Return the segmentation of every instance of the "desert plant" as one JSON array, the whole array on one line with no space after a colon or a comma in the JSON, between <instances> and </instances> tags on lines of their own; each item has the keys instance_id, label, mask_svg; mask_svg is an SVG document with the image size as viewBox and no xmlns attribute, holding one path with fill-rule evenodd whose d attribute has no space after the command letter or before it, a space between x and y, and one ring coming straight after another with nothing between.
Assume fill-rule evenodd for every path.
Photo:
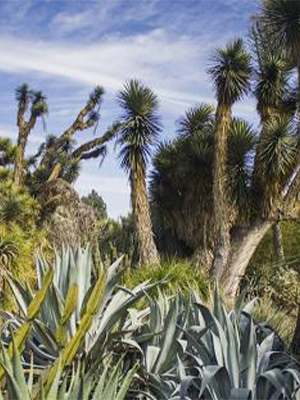
<instances>
[{"instance_id":1,"label":"desert plant","mask_svg":"<svg viewBox=\"0 0 300 400\"><path fill-rule=\"evenodd\" d=\"M126 287L133 287L145 281L149 280L152 282L156 282L160 281L163 282L163 289L166 294L175 294L179 291L188 296L192 287L196 292L200 293L203 299L207 299L209 292L209 283L208 279L193 262L183 259L182 260L173 258L174 259L161 259L161 265L155 269L151 268L151 266L143 266L138 269L133 268L129 270L127 270L124 276L124 283Z\"/></svg>"},{"instance_id":2,"label":"desert plant","mask_svg":"<svg viewBox=\"0 0 300 400\"><path fill-rule=\"evenodd\" d=\"M110 266L107 271L99 270L97 278L93 277L91 253L89 248L73 251L69 248L64 248L61 253L56 252L54 267L54 278L39 316L35 321L31 335L27 343L27 350L24 354L29 363L29 353L33 351L35 364L44 367L55 362L61 356L66 364L70 364L72 360L78 352L84 349L94 360L99 360L104 351L118 335L122 336L122 327L128 315L128 310L148 291L158 283L144 282L130 290L118 287L120 277L124 271L121 265L122 257ZM8 314L14 328L22 326L23 320L27 313L28 304L32 297L33 290L28 285L24 286L10 275L8 281L19 307L19 316ZM50 267L46 260L39 256L36 263L37 267L38 288Z\"/></svg>"},{"instance_id":3,"label":"desert plant","mask_svg":"<svg viewBox=\"0 0 300 400\"><path fill-rule=\"evenodd\" d=\"M141 327L141 336L135 335L137 353L141 356L143 368L141 374L141 391L149 392L149 399L193 399L198 398L210 400L225 399L295 399L299 398L300 378L299 366L293 358L279 348L281 344L274 332L255 324L249 312L254 308L255 300L241 307L241 300L232 311L226 310L216 289L214 298L213 311L204 306L195 292L189 300L176 298L170 301L164 296L150 304L148 323Z\"/></svg>"},{"instance_id":4,"label":"desert plant","mask_svg":"<svg viewBox=\"0 0 300 400\"><path fill-rule=\"evenodd\" d=\"M25 370L22 366L22 359L14 338L13 339L13 350L12 359L10 360L7 350L3 347L0 363L5 371L6 384L0 391L0 399L17 400L32 400L37 398L47 400L123 400L133 379L137 365L121 376L121 369L123 362L122 358L112 367L111 357L106 359L103 364L101 369L91 370L86 370L86 366L82 363L77 365L73 370L64 373L60 367L48 391L47 390L47 376L38 373L34 368L33 359L31 361L30 368Z\"/></svg>"},{"instance_id":5,"label":"desert plant","mask_svg":"<svg viewBox=\"0 0 300 400\"><path fill-rule=\"evenodd\" d=\"M151 148L156 142L161 131L161 125L158 113L158 99L151 89L136 80L132 80L126 84L118 96L118 100L123 112L119 134L117 142L120 148L119 154L122 168L128 173L131 187L131 196L132 210L138 246L138 255L140 264L148 264L159 265L159 255L154 240L152 229L152 224L149 204L146 187L146 170L151 152Z\"/></svg>"}]
</instances>

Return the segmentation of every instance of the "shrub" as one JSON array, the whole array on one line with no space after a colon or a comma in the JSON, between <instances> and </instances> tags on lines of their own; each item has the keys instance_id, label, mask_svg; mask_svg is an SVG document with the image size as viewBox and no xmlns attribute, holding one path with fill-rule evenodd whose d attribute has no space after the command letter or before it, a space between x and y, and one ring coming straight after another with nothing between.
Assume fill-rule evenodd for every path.
<instances>
[{"instance_id":1,"label":"shrub","mask_svg":"<svg viewBox=\"0 0 300 400\"><path fill-rule=\"evenodd\" d=\"M207 277L190 261L183 259L166 259L161 261L161 265L155 268L151 266L144 266L137 268L131 268L125 276L124 282L125 286L133 287L142 282L149 280L152 282L162 282L162 287L167 294L174 294L179 291L188 296L192 288L202 295L202 299L207 299L209 292L209 282Z\"/></svg>"}]
</instances>

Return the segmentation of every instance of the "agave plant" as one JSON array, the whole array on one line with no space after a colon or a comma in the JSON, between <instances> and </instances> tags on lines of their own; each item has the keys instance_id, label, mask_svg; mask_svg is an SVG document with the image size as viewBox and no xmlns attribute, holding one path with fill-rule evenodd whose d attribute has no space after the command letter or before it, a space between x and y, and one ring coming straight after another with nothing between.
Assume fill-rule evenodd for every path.
<instances>
[{"instance_id":1,"label":"agave plant","mask_svg":"<svg viewBox=\"0 0 300 400\"><path fill-rule=\"evenodd\" d=\"M53 272L54 277L39 315L34 322L32 333L27 343L27 350L24 354L25 360L29 363L29 353L33 352L35 366L45 367L54 362L56 371L58 357L65 353L64 362L69 365L78 352L83 350L98 362L104 351L119 334L123 336L123 325L129 316L129 309L148 291L157 284L143 283L131 290L121 288L117 285L124 270L121 265L122 257L110 266L107 271L99 270L97 279L93 278L91 252L90 248L83 249L79 247L76 251L66 248L60 253L56 252ZM3 314L15 328L21 327L28 311L28 305L34 293L28 285L24 286L10 275L8 280L20 311L18 317L7 313ZM37 256L37 266L38 288L50 267L43 257ZM129 321L130 329L133 327Z\"/></svg>"},{"instance_id":2,"label":"agave plant","mask_svg":"<svg viewBox=\"0 0 300 400\"><path fill-rule=\"evenodd\" d=\"M22 366L22 359L15 341L14 336L12 340L13 346L12 360L10 360L7 350L3 347L0 363L5 371L6 385L0 391L0 400L4 399L13 400L32 400L36 398L46 400L123 400L132 382L137 365L132 368L121 378L121 373L123 360L122 358L112 367L111 358L105 360L104 364L101 369L92 370L86 371L85 364L79 364L71 371L64 373L60 367L55 377L48 390L47 383L48 376L45 374L38 374L34 367L32 358L29 370L25 370Z\"/></svg>"},{"instance_id":3,"label":"agave plant","mask_svg":"<svg viewBox=\"0 0 300 400\"><path fill-rule=\"evenodd\" d=\"M140 375L140 391L151 399L191 399L217 400L222 399L250 399L254 400L265 399L300 399L300 377L299 366L294 359L285 352L277 350L277 339L274 332L262 332L262 327L255 325L250 313L254 300L241 308L239 303L234 310L227 311L221 301L217 289L214 298L214 308L212 312L200 302L200 298L194 292L189 300L177 298L171 300L163 296L149 306L147 319L148 323L140 328L140 335L134 335L135 342L130 344L142 361L142 371Z\"/></svg>"},{"instance_id":4,"label":"agave plant","mask_svg":"<svg viewBox=\"0 0 300 400\"><path fill-rule=\"evenodd\" d=\"M14 242L1 238L0 241L0 263L5 267L9 267L18 254L18 248L16 244Z\"/></svg>"}]
</instances>

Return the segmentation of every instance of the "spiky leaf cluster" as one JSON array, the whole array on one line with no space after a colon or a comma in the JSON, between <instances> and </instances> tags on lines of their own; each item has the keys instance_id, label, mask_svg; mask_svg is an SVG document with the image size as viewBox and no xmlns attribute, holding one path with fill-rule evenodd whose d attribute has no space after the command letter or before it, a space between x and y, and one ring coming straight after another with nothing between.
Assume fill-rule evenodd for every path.
<instances>
[{"instance_id":1,"label":"spiky leaf cluster","mask_svg":"<svg viewBox=\"0 0 300 400\"><path fill-rule=\"evenodd\" d=\"M265 28L272 37L278 47L282 47L286 49L290 58L294 63L298 63L300 51L300 4L298 0L266 0L262 2L261 11L261 18Z\"/></svg>"},{"instance_id":2,"label":"spiky leaf cluster","mask_svg":"<svg viewBox=\"0 0 300 400\"><path fill-rule=\"evenodd\" d=\"M134 170L144 169L151 154L151 146L156 143L158 136L161 131L160 119L158 115L158 107L159 105L157 97L151 90L138 81L132 80L125 85L123 90L119 93L118 98L119 105L122 107L123 112L121 120L121 125L117 143L121 148L119 155L121 161L121 165L127 172Z\"/></svg>"},{"instance_id":3,"label":"spiky leaf cluster","mask_svg":"<svg viewBox=\"0 0 300 400\"><path fill-rule=\"evenodd\" d=\"M242 97L248 91L250 83L251 68L250 61L250 56L244 48L243 41L239 39L230 43L224 48L217 49L213 58L211 67L207 70L211 77L215 87L216 97L219 103L231 105Z\"/></svg>"}]
</instances>

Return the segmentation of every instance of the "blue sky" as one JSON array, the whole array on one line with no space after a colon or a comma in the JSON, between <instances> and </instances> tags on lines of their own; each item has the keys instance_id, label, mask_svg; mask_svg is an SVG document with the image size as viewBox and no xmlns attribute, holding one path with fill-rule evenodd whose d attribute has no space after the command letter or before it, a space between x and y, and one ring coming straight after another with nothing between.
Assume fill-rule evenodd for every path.
<instances>
[{"instance_id":1,"label":"blue sky","mask_svg":"<svg viewBox=\"0 0 300 400\"><path fill-rule=\"evenodd\" d=\"M48 96L49 110L46 131L40 122L30 138L29 151L34 151L48 133L59 134L67 128L86 101L91 90L97 85L104 86L105 93L98 130L98 135L121 114L115 99L115 95L127 79L136 78L141 80L155 91L160 99L163 127L162 140L174 137L176 130L176 122L186 109L202 102L214 103L213 89L206 72L214 48L223 45L234 38L247 35L251 23L250 18L258 9L258 2L254 0L122 0L86 1L72 0L1 0L0 5L0 88L0 134L16 140L16 104L14 98L15 87L24 82L28 82L32 88L41 90ZM110 143L108 156L100 169L98 161L84 162L76 187L81 194L86 194L94 188L102 195L107 204L109 213L114 218L130 211L129 190L125 173L119 167L114 145ZM253 122L256 118L254 101L249 98L235 105L235 113ZM79 143L84 139L93 138L92 131L78 134Z\"/></svg>"}]
</instances>

